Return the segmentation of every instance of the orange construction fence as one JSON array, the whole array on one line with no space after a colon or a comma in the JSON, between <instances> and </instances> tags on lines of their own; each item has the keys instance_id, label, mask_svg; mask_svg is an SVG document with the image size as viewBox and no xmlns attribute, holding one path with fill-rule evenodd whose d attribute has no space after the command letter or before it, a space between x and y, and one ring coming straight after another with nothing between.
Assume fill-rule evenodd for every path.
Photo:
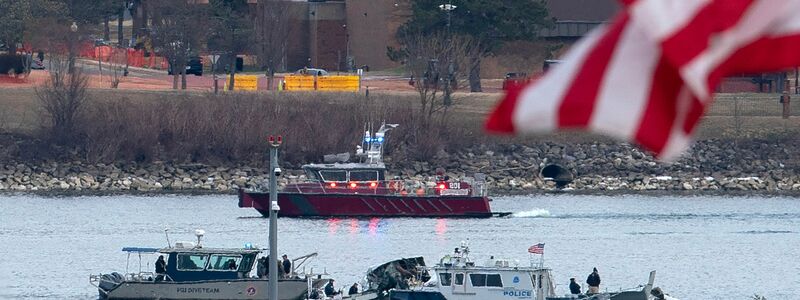
<instances>
[{"instance_id":1,"label":"orange construction fence","mask_svg":"<svg viewBox=\"0 0 800 300\"><path fill-rule=\"evenodd\" d=\"M145 67L157 69L168 69L168 61L166 58L153 55L145 56L145 50L136 50L132 48L119 48L108 46L98 46L92 47L83 46L80 52L82 57L90 58L94 60L99 60L105 62L111 62L123 64L127 62L127 65L134 67Z\"/></svg>"}]
</instances>

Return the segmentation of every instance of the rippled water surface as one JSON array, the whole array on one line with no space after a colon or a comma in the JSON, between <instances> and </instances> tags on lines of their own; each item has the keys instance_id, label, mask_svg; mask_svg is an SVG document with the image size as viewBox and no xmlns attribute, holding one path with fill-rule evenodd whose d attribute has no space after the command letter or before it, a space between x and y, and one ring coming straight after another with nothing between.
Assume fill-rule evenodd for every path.
<instances>
[{"instance_id":1,"label":"rippled water surface","mask_svg":"<svg viewBox=\"0 0 800 300\"><path fill-rule=\"evenodd\" d=\"M553 268L559 294L567 292L568 277L578 277L581 283L594 266L598 268L603 280L602 288L610 290L634 287L647 281L648 271L657 270L656 285L680 299L749 299L756 293L771 299L796 299L800 293L800 265L797 257L800 246L800 198L710 197L591 196L562 194L495 198L493 210L514 212L513 217L484 219L279 219L279 251L294 256L315 252L320 256L311 263L316 271L326 270L342 286L360 280L369 266L402 256L424 255L430 264L466 239L470 241L474 259L481 261L491 255L528 261L527 247L535 243L545 243L545 264ZM128 196L54 198L5 195L0 200L0 298L95 299L98 292L88 284L88 274L126 270L126 255L119 250L125 246L165 247L164 227L170 228L170 240L193 240L192 230L202 227L206 232L205 245L212 247L241 247L247 242L267 245L267 222L251 209L237 209L235 196L164 196L150 197ZM146 257L145 268L152 268L153 258ZM139 259L131 259L131 269L137 269Z\"/></svg>"}]
</instances>

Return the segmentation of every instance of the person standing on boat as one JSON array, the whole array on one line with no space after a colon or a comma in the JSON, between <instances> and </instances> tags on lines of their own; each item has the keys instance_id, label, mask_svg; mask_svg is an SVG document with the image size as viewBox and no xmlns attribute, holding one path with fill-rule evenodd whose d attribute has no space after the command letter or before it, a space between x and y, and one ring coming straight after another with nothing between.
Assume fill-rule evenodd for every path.
<instances>
[{"instance_id":1,"label":"person standing on boat","mask_svg":"<svg viewBox=\"0 0 800 300\"><path fill-rule=\"evenodd\" d=\"M258 259L257 270L257 274L258 278L264 278L268 275L269 269L269 262L268 257L262 257Z\"/></svg>"},{"instance_id":2,"label":"person standing on boat","mask_svg":"<svg viewBox=\"0 0 800 300\"><path fill-rule=\"evenodd\" d=\"M587 283L589 287L587 295L588 294L594 294L599 293L599 287L601 280L598 271L595 266L595 268L593 268L593 272L588 276L586 283Z\"/></svg>"},{"instance_id":3,"label":"person standing on boat","mask_svg":"<svg viewBox=\"0 0 800 300\"><path fill-rule=\"evenodd\" d=\"M287 278L291 277L291 262L286 254L285 253L282 257L283 259L282 263L283 271L285 275Z\"/></svg>"},{"instance_id":4,"label":"person standing on boat","mask_svg":"<svg viewBox=\"0 0 800 300\"><path fill-rule=\"evenodd\" d=\"M155 272L157 275L155 281L161 281L164 279L166 272L166 263L163 255L160 255L155 263Z\"/></svg>"},{"instance_id":5,"label":"person standing on boat","mask_svg":"<svg viewBox=\"0 0 800 300\"><path fill-rule=\"evenodd\" d=\"M348 295L351 295L358 294L358 283L354 283L350 288L348 292Z\"/></svg>"},{"instance_id":6,"label":"person standing on boat","mask_svg":"<svg viewBox=\"0 0 800 300\"><path fill-rule=\"evenodd\" d=\"M570 282L569 286L571 294L577 295L581 293L581 286L576 282L575 278L570 278Z\"/></svg>"},{"instance_id":7,"label":"person standing on boat","mask_svg":"<svg viewBox=\"0 0 800 300\"><path fill-rule=\"evenodd\" d=\"M326 285L324 289L325 295L329 297L336 295L336 293L334 285L334 281L332 278Z\"/></svg>"}]
</instances>

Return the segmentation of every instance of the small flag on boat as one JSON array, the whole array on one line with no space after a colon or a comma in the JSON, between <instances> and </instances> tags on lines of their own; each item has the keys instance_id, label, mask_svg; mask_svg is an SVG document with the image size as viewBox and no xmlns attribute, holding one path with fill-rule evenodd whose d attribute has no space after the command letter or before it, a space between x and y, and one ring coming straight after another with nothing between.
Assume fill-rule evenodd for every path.
<instances>
[{"instance_id":1,"label":"small flag on boat","mask_svg":"<svg viewBox=\"0 0 800 300\"><path fill-rule=\"evenodd\" d=\"M543 254L545 245L544 243L540 243L531 246L528 248L528 252L534 254Z\"/></svg>"}]
</instances>

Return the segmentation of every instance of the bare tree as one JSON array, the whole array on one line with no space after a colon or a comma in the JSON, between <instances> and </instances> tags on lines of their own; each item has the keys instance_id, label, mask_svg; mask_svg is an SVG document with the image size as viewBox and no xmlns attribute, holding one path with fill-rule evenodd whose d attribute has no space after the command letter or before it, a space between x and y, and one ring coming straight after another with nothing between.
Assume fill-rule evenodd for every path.
<instances>
[{"instance_id":1,"label":"bare tree","mask_svg":"<svg viewBox=\"0 0 800 300\"><path fill-rule=\"evenodd\" d=\"M255 28L257 40L256 45L256 52L258 57L259 65L266 69L268 80L268 89L272 90L274 79L274 75L277 70L284 70L289 29L289 16L287 13L289 11L289 2L281 1L259 1Z\"/></svg>"},{"instance_id":2,"label":"bare tree","mask_svg":"<svg viewBox=\"0 0 800 300\"><path fill-rule=\"evenodd\" d=\"M190 56L197 52L206 31L202 23L205 19L206 6L198 4L196 0L177 0L173 1L157 1L150 3L152 19L152 39L159 53L167 58L170 64L173 76L173 89L178 89L178 80L180 75L182 89L186 89L185 68Z\"/></svg>"},{"instance_id":3,"label":"bare tree","mask_svg":"<svg viewBox=\"0 0 800 300\"><path fill-rule=\"evenodd\" d=\"M230 75L228 83L228 89L232 91L235 87L235 79L237 55L251 49L254 38L254 23L250 15L248 0L210 0L209 2L212 12L213 26L210 35L209 46L212 50L226 54L222 57L223 64L227 64Z\"/></svg>"},{"instance_id":4,"label":"bare tree","mask_svg":"<svg viewBox=\"0 0 800 300\"><path fill-rule=\"evenodd\" d=\"M449 108L456 104L452 96L452 91L465 82L467 73L471 62L470 57L477 48L471 37L463 36L453 36L449 40L444 32L436 32L431 34L425 34L421 33L405 35L400 41L402 48L398 50L390 49L389 54L393 59L402 61L406 69L410 73L411 77L409 84L413 85L419 95L420 111L430 120L438 113L440 113L440 122L445 122Z\"/></svg>"},{"instance_id":5,"label":"bare tree","mask_svg":"<svg viewBox=\"0 0 800 300\"><path fill-rule=\"evenodd\" d=\"M69 60L61 55L50 55L50 75L43 86L36 89L36 94L42 106L45 116L49 121L51 136L56 143L64 145L72 142L77 135L74 131L77 123L84 109L89 96L87 92L88 78L82 71L82 67L69 71Z\"/></svg>"}]
</instances>

